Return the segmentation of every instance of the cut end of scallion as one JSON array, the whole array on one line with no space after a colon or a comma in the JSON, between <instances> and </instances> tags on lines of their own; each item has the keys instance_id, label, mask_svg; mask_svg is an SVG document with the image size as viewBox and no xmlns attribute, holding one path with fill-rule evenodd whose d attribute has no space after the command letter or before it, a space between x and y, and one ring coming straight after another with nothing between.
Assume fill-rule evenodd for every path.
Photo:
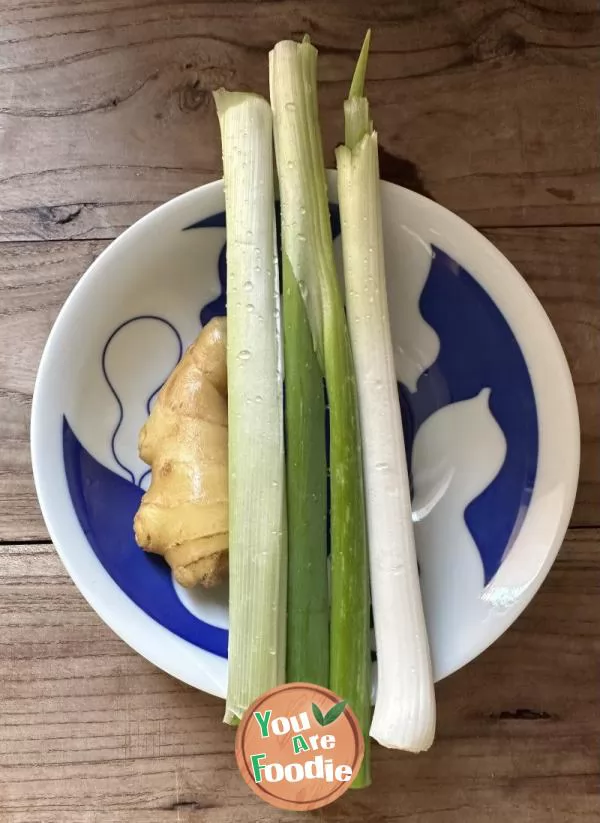
<instances>
[{"instance_id":1,"label":"cut end of scallion","mask_svg":"<svg viewBox=\"0 0 600 823\"><path fill-rule=\"evenodd\" d=\"M247 105L253 102L257 104L260 109L266 102L262 96L255 93L230 91L222 88L213 91L213 97L217 109L217 113L220 118L224 116L230 108L241 105Z\"/></svg>"}]
</instances>

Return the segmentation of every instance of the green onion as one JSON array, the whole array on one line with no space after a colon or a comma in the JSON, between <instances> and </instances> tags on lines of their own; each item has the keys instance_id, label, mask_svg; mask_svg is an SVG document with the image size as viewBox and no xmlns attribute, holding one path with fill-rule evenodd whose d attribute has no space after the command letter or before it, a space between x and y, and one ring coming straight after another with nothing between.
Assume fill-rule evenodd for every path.
<instances>
[{"instance_id":1,"label":"green onion","mask_svg":"<svg viewBox=\"0 0 600 823\"><path fill-rule=\"evenodd\" d=\"M314 349L304 303L284 245L283 264L283 311L287 480L288 553L287 678L288 682L306 682L329 686L329 606L327 556L327 499L326 488L327 474L325 432L325 407L323 379Z\"/></svg>"},{"instance_id":2,"label":"green onion","mask_svg":"<svg viewBox=\"0 0 600 823\"><path fill-rule=\"evenodd\" d=\"M358 788L371 782L368 735L371 713L370 701L371 681L368 564L360 439L355 377L342 297L336 276L317 103L317 51L306 38L301 44L285 41L278 43L270 54L270 83L276 153L281 199L283 244L291 270L305 304L317 356L325 374L330 413L331 566L330 687L350 704L358 718L365 736L365 757L362 768L353 785Z\"/></svg>"},{"instance_id":3,"label":"green onion","mask_svg":"<svg viewBox=\"0 0 600 823\"><path fill-rule=\"evenodd\" d=\"M363 93L369 38L368 33L356 70L349 97L344 106L346 145L337 148L338 188L341 218L347 313L357 377L364 462L374 620L378 661L377 695L370 735L385 746L415 751L429 749L435 733L435 700L427 634L421 598L412 522L410 492L394 363L386 291L377 138L370 121L368 103Z\"/></svg>"},{"instance_id":4,"label":"green onion","mask_svg":"<svg viewBox=\"0 0 600 823\"><path fill-rule=\"evenodd\" d=\"M288 632L287 681L313 682L327 686L329 681L329 603L327 557L327 473L325 435L325 406L322 370L315 352L305 305L306 300L315 319L321 318L321 303L311 245L308 241L311 220L303 199L307 169L303 168L292 154L279 162L282 224L283 274L283 309L286 398L286 438L289 542L288 591ZM272 82L271 94L276 125L280 116L275 102L277 90ZM282 150L279 140L282 131L276 127L275 135L278 158ZM295 104L288 102L285 111L293 114ZM318 325L316 333L320 342L321 329Z\"/></svg>"},{"instance_id":5,"label":"green onion","mask_svg":"<svg viewBox=\"0 0 600 823\"><path fill-rule=\"evenodd\" d=\"M227 232L228 393L229 479L229 559L230 573L229 618L229 665L225 723L237 724L250 703L264 692L285 681L286 546L285 535L285 479L283 417L282 357L279 323L279 288L275 244L272 138L272 115L268 103L260 96L222 91L215 92L222 142Z\"/></svg>"}]
</instances>

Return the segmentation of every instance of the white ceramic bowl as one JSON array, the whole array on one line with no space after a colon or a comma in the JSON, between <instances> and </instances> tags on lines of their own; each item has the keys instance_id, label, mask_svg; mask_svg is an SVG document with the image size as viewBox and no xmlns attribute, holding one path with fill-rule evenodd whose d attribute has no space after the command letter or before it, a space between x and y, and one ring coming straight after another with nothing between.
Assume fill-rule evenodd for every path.
<instances>
[{"instance_id":1,"label":"white ceramic bowl","mask_svg":"<svg viewBox=\"0 0 600 823\"><path fill-rule=\"evenodd\" d=\"M441 679L471 660L503 633L531 599L547 573L563 540L574 502L579 464L579 428L574 390L563 351L543 309L516 270L482 235L440 205L399 187L383 183L382 190L389 300L398 379L414 493L414 515L423 594L436 678ZM220 181L179 196L144 217L112 243L88 269L63 307L45 348L35 389L32 417L32 453L35 481L46 525L66 568L89 603L118 635L157 666L197 688L223 696L226 688L227 591L181 590L160 558L145 555L134 543L131 521L149 477L137 454L137 435L160 385L208 317L225 312L224 198ZM333 205L334 234L340 228Z\"/></svg>"}]
</instances>

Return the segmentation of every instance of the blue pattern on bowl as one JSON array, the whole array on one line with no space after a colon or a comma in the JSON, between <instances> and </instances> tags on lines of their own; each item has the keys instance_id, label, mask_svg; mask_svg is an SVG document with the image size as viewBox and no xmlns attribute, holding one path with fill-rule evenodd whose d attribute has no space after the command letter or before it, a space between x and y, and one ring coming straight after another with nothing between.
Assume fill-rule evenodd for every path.
<instances>
[{"instance_id":1,"label":"blue pattern on bowl","mask_svg":"<svg viewBox=\"0 0 600 823\"><path fill-rule=\"evenodd\" d=\"M420 376L415 393L400 384L399 391L409 465L416 432L433 413L450 404L477 396L483 388L491 388L490 410L506 437L507 451L503 466L489 486L465 508L464 518L481 555L486 583L495 575L517 534L530 501L536 475L538 456L538 426L534 393L526 363L514 335L496 305L475 279L440 248L436 248L420 302L421 315L440 337L440 351L435 363ZM162 559L142 552L134 542L132 522L143 492L128 468L115 459L132 480L127 480L99 463L87 452L65 418L63 430L63 447L66 473L72 504L92 549L113 581L148 615L175 634L216 655L227 657L227 631L200 620L185 608L175 593L169 569ZM214 316L225 315L226 249L224 244L218 262L221 294L199 311L202 326ZM183 230L225 226L225 214L220 212ZM335 237L339 232L339 210L332 204L332 226ZM122 403L111 386L122 413ZM111 435L113 444L119 426Z\"/></svg>"}]
</instances>

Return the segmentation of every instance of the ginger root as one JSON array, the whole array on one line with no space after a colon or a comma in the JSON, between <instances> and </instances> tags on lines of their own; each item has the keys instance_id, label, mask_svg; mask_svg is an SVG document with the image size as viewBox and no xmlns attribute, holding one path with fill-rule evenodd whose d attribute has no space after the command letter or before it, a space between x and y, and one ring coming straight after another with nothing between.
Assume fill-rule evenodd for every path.
<instances>
[{"instance_id":1,"label":"ginger root","mask_svg":"<svg viewBox=\"0 0 600 823\"><path fill-rule=\"evenodd\" d=\"M152 467L152 480L134 520L136 543L145 550L161 554L172 568L177 581L188 588L199 583L208 587L216 584L226 575L228 567L228 495L226 318L214 318L201 332L196 340L189 348L160 391L150 415L140 433L139 452L141 459Z\"/></svg>"}]
</instances>

